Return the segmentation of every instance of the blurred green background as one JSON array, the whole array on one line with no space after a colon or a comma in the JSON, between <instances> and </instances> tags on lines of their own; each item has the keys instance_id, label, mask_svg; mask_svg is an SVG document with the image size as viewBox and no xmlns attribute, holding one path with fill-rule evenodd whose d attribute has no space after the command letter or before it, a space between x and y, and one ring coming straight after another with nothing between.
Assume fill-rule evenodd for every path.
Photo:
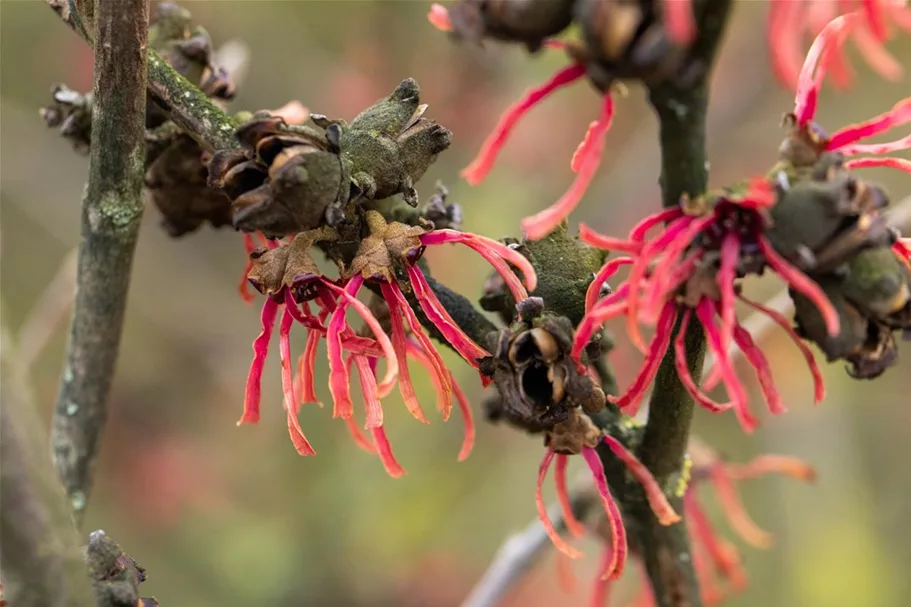
<instances>
[{"instance_id":1,"label":"blurred green background","mask_svg":"<svg viewBox=\"0 0 911 607\"><path fill-rule=\"evenodd\" d=\"M328 409L305 406L301 421L319 455L299 458L286 437L275 349L267 367L262 423L238 428L251 342L259 330L258 305L244 305L235 289L245 259L239 235L208 229L175 241L165 236L155 208L147 211L139 244L119 367L87 528L104 528L145 566L151 576L143 588L166 606L273 605L454 606L466 595L506 535L531 522L540 441L479 421L478 444L467 462L456 463L462 430L459 418L425 427L411 418L394 395L385 403L390 439L408 474L398 481L387 478L378 460L357 449ZM536 109L520 126L486 183L471 189L457 177L503 109L527 87L544 79L564 61L558 52L531 58L515 47L456 45L426 22L428 2L209 1L183 3L211 33L217 46L239 38L251 47L250 69L231 108L272 109L295 97L316 112L349 119L410 75L419 81L430 116L454 130L453 144L418 185L423 198L441 178L464 209L464 229L495 237L517 234L519 219L552 203L570 183L569 158L600 104L591 87L580 83ZM890 606L905 605L911 592L911 484L907 451L911 438L909 356L875 383L851 381L839 364L825 367L829 399L813 409L810 377L799 354L782 333L773 330L763 340L790 411L746 438L732 415L697 414L696 432L735 460L770 451L798 455L817 466L820 481L812 487L774 478L752 482L744 491L749 510L778 539L771 551L743 550L752 583L730 606ZM91 88L92 54L40 1L1 2L2 296L26 357L43 413L49 416L64 348L71 252L78 241L79 202L87 163L41 121L36 109L48 101L50 84L63 82L80 91ZM780 139L779 121L792 100L770 77L762 26L766 3L740 1L718 64L710 116L711 179L715 186L768 168ZM599 175L573 218L618 235L658 206L656 125L639 86L632 86L629 97L620 101ZM825 91L819 121L831 129L884 111L909 91L908 81L886 84L857 63L858 79L849 92ZM587 539L574 594L559 590L552 556L515 590L507 605L586 605L598 547ZM487 271L478 256L453 246L431 253L431 263L450 286L474 298ZM612 359L623 386L629 382L639 358L622 338ZM480 418L477 375L447 353ZM911 192L907 175L870 171L898 199ZM747 284L748 293L762 299L781 287L770 279ZM633 596L639 577L632 572L615 593L616 605ZM423 372L414 371L416 383L429 402L433 395ZM890 46L899 58L911 58L911 46L907 41ZM762 408L752 379L755 409Z\"/></svg>"}]
</instances>

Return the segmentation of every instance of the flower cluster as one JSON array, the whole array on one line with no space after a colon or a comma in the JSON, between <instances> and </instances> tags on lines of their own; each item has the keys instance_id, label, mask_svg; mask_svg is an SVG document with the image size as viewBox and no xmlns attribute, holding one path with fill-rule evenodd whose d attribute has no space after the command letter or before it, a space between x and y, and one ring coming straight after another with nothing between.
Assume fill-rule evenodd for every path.
<instances>
[{"instance_id":1,"label":"flower cluster","mask_svg":"<svg viewBox=\"0 0 911 607\"><path fill-rule=\"evenodd\" d=\"M690 481L683 498L684 512L687 519L693 551L694 566L701 590L703 604L710 606L719 604L733 593L740 592L746 587L747 579L738 550L735 545L718 533L709 520L697 489L706 483L712 487L730 527L743 541L756 548L765 549L770 547L773 541L772 535L758 526L745 510L737 491L737 483L774 473L809 482L815 480L815 472L811 466L796 458L779 455L761 455L744 464L727 463L712 449L696 439L691 439L689 450L691 460ZM592 607L607 607L612 581L601 576L596 581L591 603ZM638 596L631 604L640 607L651 607L656 604L645 568L642 562L643 585ZM612 548L605 547L605 561L611 560Z\"/></svg>"},{"instance_id":2,"label":"flower cluster","mask_svg":"<svg viewBox=\"0 0 911 607\"><path fill-rule=\"evenodd\" d=\"M731 346L739 348L755 371L771 414L785 410L765 357L736 317L735 303L738 299L767 315L790 335L806 358L814 378L816 403L825 396L819 369L801 337L817 342L831 359L848 359L856 376L873 377L894 361L893 330L909 325L911 278L907 271L908 246L889 229L880 211L889 203L883 190L860 180L848 170L876 165L911 170L909 161L886 155L911 146L911 137L881 144L860 144L856 142L911 121L911 98L898 103L891 111L828 136L813 122L824 73L847 31L859 22L855 16L842 16L826 26L814 44L805 63L779 161L767 177L756 178L738 186L691 200L650 216L635 226L626 239L609 238L582 226L581 238L590 244L627 254L607 262L589 287L586 315L577 330L572 354L579 360L595 331L609 319L625 316L628 336L647 358L628 391L611 401L633 415L657 372L661 360L670 352L683 385L697 403L715 412L733 408L746 432L758 424L747 403L747 394L730 361ZM783 316L741 295L738 280L771 269L789 285L797 308L797 332ZM701 389L688 368L684 354L687 327L695 321L701 325L717 367ZM611 294L599 300L602 286L622 265L630 265L629 278ZM714 402L705 392L722 381L731 397L728 403ZM655 333L647 346L641 336L640 323L655 325ZM674 325L681 328L671 346Z\"/></svg>"},{"instance_id":3,"label":"flower cluster","mask_svg":"<svg viewBox=\"0 0 911 607\"><path fill-rule=\"evenodd\" d=\"M897 80L903 73L903 64L884 49L883 42L890 38L893 27L911 33L911 10L907 5L907 0L849 0L841 2L834 2L827 0L769 0L768 18L766 34L773 72L782 84L792 89L797 87L804 55L803 42L805 36L815 37L834 19L842 15L854 14L859 23L850 33L850 39L869 66L882 76L891 80ZM833 81L840 86L847 86L852 78L851 69L843 52L833 53L831 68Z\"/></svg>"},{"instance_id":4,"label":"flower cluster","mask_svg":"<svg viewBox=\"0 0 911 607\"><path fill-rule=\"evenodd\" d=\"M333 228L323 227L298 234L270 249L258 248L251 253L248 280L255 289L267 296L262 311L262 331L253 344L254 358L248 378L243 414L239 423L256 423L260 416L260 383L274 326L279 314L279 348L285 409L290 437L297 451L304 456L316 453L299 426L298 413L301 402L315 402L315 363L320 340L325 340L329 366L329 386L333 401L333 416L343 418L360 446L378 453L387 471L395 477L405 472L394 457L386 437L380 400L398 386L409 412L418 420L427 423L411 382L407 364L409 356L427 369L436 388L438 405L445 419L449 418L453 397L466 418L466 434L460 458L466 457L473 441L473 428L466 399L421 325L414 308L419 308L439 333L469 364L476 367L488 353L465 334L444 308L418 262L427 246L458 242L475 250L497 270L518 300L525 299L537 280L533 267L519 254L505 245L483 237L448 229L436 230L429 226L411 226L396 222L389 223L376 211L365 211L363 220L368 232L360 241L356 254L337 280L324 277L309 255L314 245L336 242L338 234ZM373 435L372 445L353 423L354 409L349 386L351 368L356 371L366 406L366 429ZM308 332L305 348L297 363L298 373L295 379L290 350L290 330L296 323L305 326ZM384 314L377 314L357 296L366 284L381 295ZM349 325L345 313L353 308L369 328L372 338L359 335ZM379 359L386 361L382 378L376 377ZM524 286L508 264L520 269L525 279Z\"/></svg>"},{"instance_id":5,"label":"flower cluster","mask_svg":"<svg viewBox=\"0 0 911 607\"><path fill-rule=\"evenodd\" d=\"M604 97L601 109L572 158L570 168L577 176L565 194L549 208L523 220L521 226L528 240L544 238L574 210L585 193L597 170L614 113L613 84L621 78L654 81L673 76L681 71L686 61L686 51L696 35L691 2L687 0L666 0L654 3L637 3L615 8L604 2L581 0L515 3L462 0L448 9L438 4L433 5L428 18L435 27L470 40L486 37L524 43L532 51L545 47L565 50L571 58L571 64L560 70L545 84L527 91L523 98L507 109L471 164L462 171L462 176L472 185L480 184L492 168L497 156L522 116L554 92L584 77L588 77ZM569 26L575 20L581 26L583 39L577 42L565 43L551 39Z\"/></svg>"}]
</instances>

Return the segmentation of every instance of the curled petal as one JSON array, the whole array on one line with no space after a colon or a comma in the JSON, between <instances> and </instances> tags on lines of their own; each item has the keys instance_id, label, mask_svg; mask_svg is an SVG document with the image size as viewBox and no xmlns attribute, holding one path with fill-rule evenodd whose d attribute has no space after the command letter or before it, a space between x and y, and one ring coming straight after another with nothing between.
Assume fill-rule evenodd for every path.
<instances>
[{"instance_id":1,"label":"curled petal","mask_svg":"<svg viewBox=\"0 0 911 607\"><path fill-rule=\"evenodd\" d=\"M598 302L588 311L576 330L571 355L574 360L581 362L582 353L596 330L608 320L626 313L627 309L626 298L629 292L629 282L627 281L619 286L618 290Z\"/></svg>"},{"instance_id":2,"label":"curled petal","mask_svg":"<svg viewBox=\"0 0 911 607\"><path fill-rule=\"evenodd\" d=\"M350 279L346 288L342 289L327 281L323 283L339 294L345 302L355 309L374 334L377 341L383 350L386 358L386 368L383 380L378 385L378 397L383 397L389 394L395 386L399 370L395 351L391 342L379 322L370 310L368 306L356 298L356 294L363 282L361 276L356 276Z\"/></svg>"},{"instance_id":3,"label":"curled petal","mask_svg":"<svg viewBox=\"0 0 911 607\"><path fill-rule=\"evenodd\" d=\"M599 233L584 223L579 223L579 239L583 242L592 246L610 251L620 251L631 254L637 254L641 252L643 247L642 242L638 241L615 238Z\"/></svg>"},{"instance_id":4,"label":"curled petal","mask_svg":"<svg viewBox=\"0 0 911 607\"><path fill-rule=\"evenodd\" d=\"M291 364L290 339L290 329L294 321L293 316L286 305L279 327L281 371L284 406L286 411L289 434L293 445L300 455L315 455L315 451L303 433L298 417L299 405L295 392Z\"/></svg>"},{"instance_id":5,"label":"curled petal","mask_svg":"<svg viewBox=\"0 0 911 607\"><path fill-rule=\"evenodd\" d=\"M885 49L881 42L877 40L867 31L859 28L855 30L852 40L868 65L872 68L882 77L891 81L897 81L902 78L904 71L901 63Z\"/></svg>"},{"instance_id":6,"label":"curled petal","mask_svg":"<svg viewBox=\"0 0 911 607\"><path fill-rule=\"evenodd\" d=\"M351 398L348 368L343 359L342 335L346 327L345 315L348 305L348 300L342 300L333 312L332 318L327 329L326 339L329 368L329 383L330 391L333 401L333 417L347 418L353 416L353 404ZM353 280L346 288L351 288L355 293L360 286L358 282Z\"/></svg>"},{"instance_id":7,"label":"curled petal","mask_svg":"<svg viewBox=\"0 0 911 607\"><path fill-rule=\"evenodd\" d=\"M605 545L603 549L591 601L591 607L606 607L609 605L611 584L609 577L611 569L614 565L613 554L609 546Z\"/></svg>"},{"instance_id":8,"label":"curled petal","mask_svg":"<svg viewBox=\"0 0 911 607\"><path fill-rule=\"evenodd\" d=\"M437 328L450 345L473 367L477 368L479 359L486 357L490 354L470 339L451 317L433 292L420 269L415 266L410 266L407 270L414 293L423 311L427 317Z\"/></svg>"},{"instance_id":9,"label":"curled petal","mask_svg":"<svg viewBox=\"0 0 911 607\"><path fill-rule=\"evenodd\" d=\"M667 526L678 522L682 519L674 510L652 474L640 460L615 438L609 435L604 435L603 439L613 453L627 468L644 490L651 509L661 524Z\"/></svg>"},{"instance_id":10,"label":"curled petal","mask_svg":"<svg viewBox=\"0 0 911 607\"><path fill-rule=\"evenodd\" d=\"M734 339L748 361L755 371L770 412L774 414L780 414L786 412L781 396L772 378L770 365L764 354L755 343L747 330L738 324L734 331Z\"/></svg>"},{"instance_id":11,"label":"curled petal","mask_svg":"<svg viewBox=\"0 0 911 607\"><path fill-rule=\"evenodd\" d=\"M375 359L373 359L373 364L365 357L357 355L352 355L349 359L349 363L353 362L356 367L362 392L364 398L366 413L366 418L365 429L372 429L383 425L384 418L382 406L376 393L375 366Z\"/></svg>"},{"instance_id":12,"label":"curled petal","mask_svg":"<svg viewBox=\"0 0 911 607\"><path fill-rule=\"evenodd\" d=\"M428 14L428 21L437 29L444 32L449 32L453 29L450 17L447 8L437 3L433 3Z\"/></svg>"},{"instance_id":13,"label":"curled petal","mask_svg":"<svg viewBox=\"0 0 911 607\"><path fill-rule=\"evenodd\" d=\"M770 242L764 237L760 237L757 242L766 262L783 280L796 290L800 292L815 304L824 320L829 336L837 336L840 331L840 319L837 311L823 290L811 279L798 269L789 263L775 251Z\"/></svg>"},{"instance_id":14,"label":"curled petal","mask_svg":"<svg viewBox=\"0 0 911 607\"><path fill-rule=\"evenodd\" d=\"M744 541L757 548L769 548L773 543L773 536L758 526L748 514L741 500L735 485L723 466L716 466L712 472L711 477L723 511L731 526Z\"/></svg>"},{"instance_id":15,"label":"curled petal","mask_svg":"<svg viewBox=\"0 0 911 607\"><path fill-rule=\"evenodd\" d=\"M266 298L261 313L262 330L253 343L254 357L248 375L245 391L244 411L241 418L236 424L240 425L246 423L258 423L260 416L261 381L264 365L267 358L269 345L279 305L272 298Z\"/></svg>"},{"instance_id":16,"label":"curled petal","mask_svg":"<svg viewBox=\"0 0 911 607\"><path fill-rule=\"evenodd\" d=\"M507 284L517 302L524 300L528 295L516 279L515 273L502 261L504 260L517 267L523 275L525 284L529 291L534 291L537 285L537 278L535 270L527 258L516 250L495 240L482 236L448 229L431 231L421 236L422 245L430 245L448 243L458 243L463 244L474 250L484 258L501 276Z\"/></svg>"},{"instance_id":17,"label":"curled petal","mask_svg":"<svg viewBox=\"0 0 911 607\"><path fill-rule=\"evenodd\" d=\"M798 80L794 111L798 124L804 125L813 120L816 112L819 92L832 56L842 44L848 32L856 23L856 14L849 14L835 18L819 33L808 52Z\"/></svg>"},{"instance_id":18,"label":"curled petal","mask_svg":"<svg viewBox=\"0 0 911 607\"><path fill-rule=\"evenodd\" d=\"M354 416L352 415L351 417L343 418L346 424L349 434L352 438L358 447L368 453L375 454L377 453L376 448L362 432L358 426Z\"/></svg>"},{"instance_id":19,"label":"curled petal","mask_svg":"<svg viewBox=\"0 0 911 607\"><path fill-rule=\"evenodd\" d=\"M734 480L748 480L774 472L802 481L811 482L816 479L816 471L810 464L796 457L772 454L765 454L756 457L744 464L727 464L726 469L730 478Z\"/></svg>"},{"instance_id":20,"label":"curled petal","mask_svg":"<svg viewBox=\"0 0 911 607\"><path fill-rule=\"evenodd\" d=\"M691 316L691 310L685 310L674 342L675 366L679 380L692 399L701 406L715 413L725 411L731 408L731 403L718 403L707 396L704 391L700 389L694 379L687 363L685 339ZM704 382L703 389L711 389L709 382ZM717 365L712 371L717 371Z\"/></svg>"},{"instance_id":21,"label":"curled petal","mask_svg":"<svg viewBox=\"0 0 911 607\"><path fill-rule=\"evenodd\" d=\"M687 518L692 534L698 543L705 547L715 566L736 589L741 589L745 586L746 578L737 550L730 544L717 536L706 515L691 493L685 497L685 507Z\"/></svg>"},{"instance_id":22,"label":"curled petal","mask_svg":"<svg viewBox=\"0 0 911 607\"><path fill-rule=\"evenodd\" d=\"M392 478L399 478L406 473L405 469L399 464L394 455L383 427L379 426L371 429L377 452L386 471Z\"/></svg>"},{"instance_id":23,"label":"curled petal","mask_svg":"<svg viewBox=\"0 0 911 607\"><path fill-rule=\"evenodd\" d=\"M662 223L674 221L681 218L684 214L681 207L675 206L661 211L648 216L642 220L630 230L629 240L633 242L643 242L649 230Z\"/></svg>"},{"instance_id":24,"label":"curled petal","mask_svg":"<svg viewBox=\"0 0 911 607\"><path fill-rule=\"evenodd\" d=\"M719 372L731 397L732 405L745 432L752 433L758 425L758 421L749 410L748 396L742 383L737 376L727 352L722 345L720 335L715 323L715 306L712 301L704 299L696 306L696 314L705 331L708 346L714 355Z\"/></svg>"},{"instance_id":25,"label":"curled petal","mask_svg":"<svg viewBox=\"0 0 911 607\"><path fill-rule=\"evenodd\" d=\"M800 36L788 34L799 29L803 15L804 3L791 0L771 0L766 28L766 44L771 53L772 71L780 82L790 89L796 86L801 76L801 61Z\"/></svg>"},{"instance_id":26,"label":"curled petal","mask_svg":"<svg viewBox=\"0 0 911 607\"><path fill-rule=\"evenodd\" d=\"M629 257L619 257L610 260L603 265L588 288L585 297L585 310L589 311L593 308L601 294L601 289L608 279L612 277L621 266L634 263L633 259Z\"/></svg>"},{"instance_id":27,"label":"curled petal","mask_svg":"<svg viewBox=\"0 0 911 607\"><path fill-rule=\"evenodd\" d=\"M301 400L302 403L315 403L322 409L323 403L317 398L315 387L315 369L320 333L314 330L309 330L303 354L299 357L298 366L298 376L300 384Z\"/></svg>"},{"instance_id":28,"label":"curled petal","mask_svg":"<svg viewBox=\"0 0 911 607\"><path fill-rule=\"evenodd\" d=\"M614 111L613 96L606 94L599 119L590 125L586 138L573 160L573 169L579 173L565 194L550 207L530 217L523 219L521 223L522 230L529 240L538 240L548 235L574 210L587 190L598 168L603 150L605 136L611 125Z\"/></svg>"},{"instance_id":29,"label":"curled petal","mask_svg":"<svg viewBox=\"0 0 911 607\"><path fill-rule=\"evenodd\" d=\"M589 447L583 447L582 454L591 471L610 525L612 542L611 543L611 563L603 570L601 579L615 580L621 576L626 562L628 549L625 529L620 511L608 488L602 462L596 450Z\"/></svg>"},{"instance_id":30,"label":"curled petal","mask_svg":"<svg viewBox=\"0 0 911 607\"><path fill-rule=\"evenodd\" d=\"M409 343L413 348L420 352L419 360L426 366L438 395L439 409L442 413L444 421L448 420L451 413L451 408L453 385L452 376L435 347L424 331L409 303L396 283L393 287L399 306L405 317L413 338Z\"/></svg>"},{"instance_id":31,"label":"curled petal","mask_svg":"<svg viewBox=\"0 0 911 607\"><path fill-rule=\"evenodd\" d=\"M677 311L677 305L673 302L667 302L660 316L644 362L638 374L630 388L621 397L607 396L609 400L625 413L629 415L635 415L646 391L655 378L662 360L668 348Z\"/></svg>"},{"instance_id":32,"label":"curled petal","mask_svg":"<svg viewBox=\"0 0 911 607\"><path fill-rule=\"evenodd\" d=\"M825 387L823 377L821 371L809 346L797 335L790 322L784 315L775 310L741 296L740 299L745 303L760 312L766 315L783 329L784 329L804 357L812 375L814 384L814 404L818 404L824 400L825 396Z\"/></svg>"},{"instance_id":33,"label":"curled petal","mask_svg":"<svg viewBox=\"0 0 911 607\"><path fill-rule=\"evenodd\" d=\"M898 126L911 122L911 96L899 102L890 110L862 123L846 127L831 135L826 149L833 151L837 150L848 156L867 153L872 154L883 154L908 148L909 142L908 138L893 143L861 145L851 145L858 141L878 135Z\"/></svg>"},{"instance_id":34,"label":"curled petal","mask_svg":"<svg viewBox=\"0 0 911 607\"><path fill-rule=\"evenodd\" d=\"M546 533L556 548L563 553L573 559L582 557L582 553L571 546L559 535L550 519L543 497L543 486L548 471L556 453L552 449L547 449L540 465L538 475L536 487L536 506L540 520Z\"/></svg>"},{"instance_id":35,"label":"curled petal","mask_svg":"<svg viewBox=\"0 0 911 607\"><path fill-rule=\"evenodd\" d=\"M869 28L875 38L881 41L887 39L887 34L885 20L885 9L882 5L883 0L861 0L862 10ZM886 0L887 2L892 0Z\"/></svg>"},{"instance_id":36,"label":"curled petal","mask_svg":"<svg viewBox=\"0 0 911 607\"><path fill-rule=\"evenodd\" d=\"M852 169L878 167L893 168L911 174L911 160L900 158L889 157L879 158L858 158L850 159L845 162L845 168Z\"/></svg>"},{"instance_id":37,"label":"curled petal","mask_svg":"<svg viewBox=\"0 0 911 607\"><path fill-rule=\"evenodd\" d=\"M429 423L422 410L412 383L407 363L407 342L401 311L396 293L397 287L393 287L388 283L381 283L381 291L389 309L389 317L392 333L392 341L399 369L398 382L400 391L408 411L419 421L425 424Z\"/></svg>"},{"instance_id":38,"label":"curled petal","mask_svg":"<svg viewBox=\"0 0 911 607\"><path fill-rule=\"evenodd\" d=\"M729 232L724 238L722 244L720 265L717 275L717 282L720 293L721 321L721 337L723 348L728 348L732 338L736 321L735 301L736 297L734 285L739 258L740 240L735 232Z\"/></svg>"},{"instance_id":39,"label":"curled petal","mask_svg":"<svg viewBox=\"0 0 911 607\"><path fill-rule=\"evenodd\" d=\"M575 516L567 489L566 472L568 464L568 456L564 454L557 454L555 466L555 483L558 499L566 526L570 533L575 537L580 537L584 535L585 530L582 524Z\"/></svg>"},{"instance_id":40,"label":"curled petal","mask_svg":"<svg viewBox=\"0 0 911 607\"><path fill-rule=\"evenodd\" d=\"M573 64L558 71L548 82L541 86L527 91L523 98L508 108L504 113L491 134L483 144L478 154L468 167L462 170L461 175L471 185L477 185L484 179L491 169L500 151L505 144L512 130L524 114L556 90L571 83L585 75L586 69L582 64Z\"/></svg>"},{"instance_id":41,"label":"curled petal","mask_svg":"<svg viewBox=\"0 0 911 607\"><path fill-rule=\"evenodd\" d=\"M457 404L463 417L465 427L463 441L457 459L459 461L463 461L468 458L473 448L475 440L475 428L471 408L471 404L459 385L452 377L451 380L453 389Z\"/></svg>"}]
</instances>

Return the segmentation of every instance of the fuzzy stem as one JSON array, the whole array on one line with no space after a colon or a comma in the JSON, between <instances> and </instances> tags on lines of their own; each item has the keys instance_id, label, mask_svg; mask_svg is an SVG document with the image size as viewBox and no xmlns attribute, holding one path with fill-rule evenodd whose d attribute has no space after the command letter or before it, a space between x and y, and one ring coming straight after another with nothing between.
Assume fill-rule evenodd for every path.
<instances>
[{"instance_id":1,"label":"fuzzy stem","mask_svg":"<svg viewBox=\"0 0 911 607\"><path fill-rule=\"evenodd\" d=\"M0 364L3 380L0 384L0 451L0 493L3 497L3 507L0 511L0 559L4 584L3 593L11 605L18 607L54 607L95 605L94 597L68 507L52 463L47 453L47 435L28 388L24 370L15 345L3 325L0 329Z\"/></svg>"},{"instance_id":2,"label":"fuzzy stem","mask_svg":"<svg viewBox=\"0 0 911 607\"><path fill-rule=\"evenodd\" d=\"M143 210L141 195L145 160L146 68L148 20L148 3L144 0L98 0L94 10L96 38L93 101L93 122L88 183L83 197L82 234L77 263L77 291L59 394L53 417L51 441L55 462L74 511L77 522L81 521L87 502L100 438L107 416L107 404L118 353L133 257Z\"/></svg>"},{"instance_id":3,"label":"fuzzy stem","mask_svg":"<svg viewBox=\"0 0 911 607\"><path fill-rule=\"evenodd\" d=\"M662 165L660 181L664 208L678 205L682 195L699 196L707 189L706 118L711 70L729 12L732 0L706 0L695 5L698 11L698 37L693 50L693 58L701 75L685 85L667 82L650 88L650 100L659 119ZM671 350L660 365L650 401L650 412L638 455L663 488L669 489L677 484L683 467L695 405L677 376ZM659 607L700 606L702 602L692 563L692 558L685 522L662 527L644 502L636 510L638 542ZM704 337L698 323L691 323L685 339L688 366L693 377L700 377L705 353ZM679 513L683 511L677 497L672 504Z\"/></svg>"}]
</instances>

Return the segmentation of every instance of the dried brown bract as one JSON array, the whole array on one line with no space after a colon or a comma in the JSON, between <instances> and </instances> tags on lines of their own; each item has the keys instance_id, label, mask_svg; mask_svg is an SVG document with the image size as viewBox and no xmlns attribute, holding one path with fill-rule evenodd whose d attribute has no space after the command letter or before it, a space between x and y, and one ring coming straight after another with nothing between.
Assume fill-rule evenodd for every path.
<instances>
[{"instance_id":1,"label":"dried brown bract","mask_svg":"<svg viewBox=\"0 0 911 607\"><path fill-rule=\"evenodd\" d=\"M494 355L482 360L480 370L493 379L501 398L500 411L490 411L492 417L505 419L512 424L532 432L550 431L557 425L570 419L571 411L580 408L590 415L603 409L605 402L604 392L591 377L581 372L570 356L573 338L573 327L568 319L543 313L543 302L537 298L531 298L520 304L520 315L523 319L491 336L489 348Z\"/></svg>"},{"instance_id":2,"label":"dried brown bract","mask_svg":"<svg viewBox=\"0 0 911 607\"><path fill-rule=\"evenodd\" d=\"M145 177L145 197L158 208L162 215L162 225L171 237L178 237L196 230L206 222L216 228L231 224L230 202L225 195L208 187L208 171L203 162L203 152L196 141L184 134L179 134L164 145L164 149L149 162ZM156 144L150 141L150 147Z\"/></svg>"}]
</instances>

